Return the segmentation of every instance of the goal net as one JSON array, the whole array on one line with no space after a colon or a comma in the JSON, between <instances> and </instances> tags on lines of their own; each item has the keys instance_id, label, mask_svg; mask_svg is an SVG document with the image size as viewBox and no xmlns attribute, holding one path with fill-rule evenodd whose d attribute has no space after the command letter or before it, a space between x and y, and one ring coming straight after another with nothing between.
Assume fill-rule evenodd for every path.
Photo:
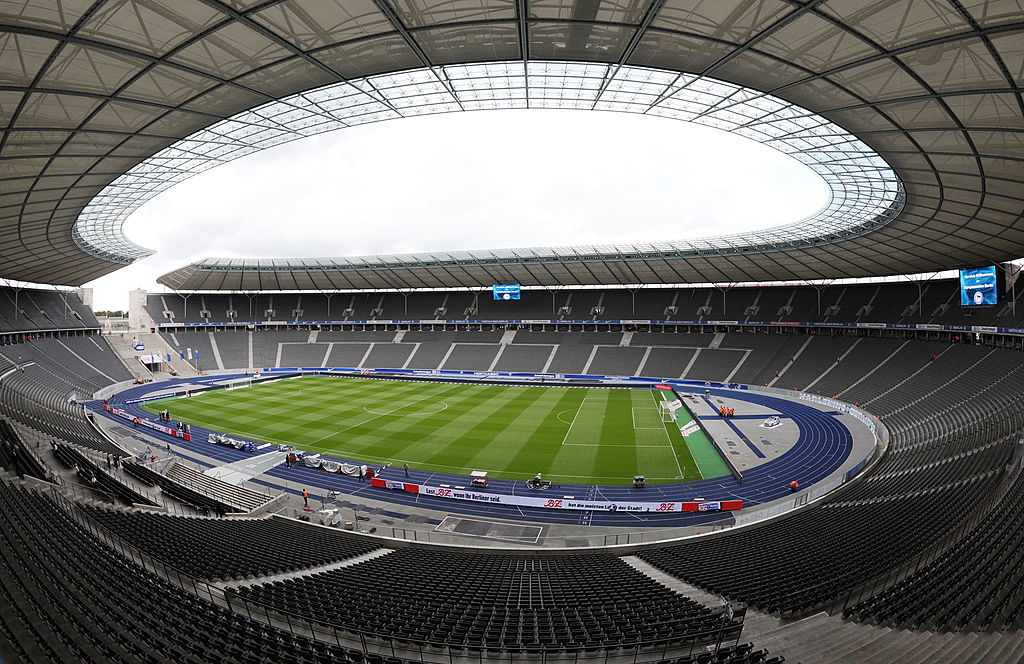
<instances>
[{"instance_id":1,"label":"goal net","mask_svg":"<svg viewBox=\"0 0 1024 664\"><path fill-rule=\"evenodd\" d=\"M676 419L676 412L682 405L680 401L676 400L672 400L670 401L663 401L659 403L659 410L662 422L674 422Z\"/></svg>"}]
</instances>

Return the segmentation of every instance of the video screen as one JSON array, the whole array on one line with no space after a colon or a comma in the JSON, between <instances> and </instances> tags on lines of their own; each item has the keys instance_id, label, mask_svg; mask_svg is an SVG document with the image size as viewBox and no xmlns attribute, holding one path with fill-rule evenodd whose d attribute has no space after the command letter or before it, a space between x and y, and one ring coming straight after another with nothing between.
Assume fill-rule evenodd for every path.
<instances>
[{"instance_id":1,"label":"video screen","mask_svg":"<svg viewBox=\"0 0 1024 664\"><path fill-rule=\"evenodd\" d=\"M515 284L501 285L495 284L493 287L493 300L520 300L520 284Z\"/></svg>"},{"instance_id":2,"label":"video screen","mask_svg":"<svg viewBox=\"0 0 1024 664\"><path fill-rule=\"evenodd\" d=\"M996 265L982 268L960 270L961 306L973 306L996 305L998 301Z\"/></svg>"}]
</instances>

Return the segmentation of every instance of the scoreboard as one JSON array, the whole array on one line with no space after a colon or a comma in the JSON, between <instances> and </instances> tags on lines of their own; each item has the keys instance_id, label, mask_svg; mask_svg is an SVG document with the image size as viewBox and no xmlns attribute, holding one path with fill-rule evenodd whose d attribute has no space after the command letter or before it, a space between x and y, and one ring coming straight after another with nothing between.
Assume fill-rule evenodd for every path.
<instances>
[{"instance_id":1,"label":"scoreboard","mask_svg":"<svg viewBox=\"0 0 1024 664\"><path fill-rule=\"evenodd\" d=\"M502 285L496 284L492 286L494 300L520 300L520 284L510 284Z\"/></svg>"}]
</instances>

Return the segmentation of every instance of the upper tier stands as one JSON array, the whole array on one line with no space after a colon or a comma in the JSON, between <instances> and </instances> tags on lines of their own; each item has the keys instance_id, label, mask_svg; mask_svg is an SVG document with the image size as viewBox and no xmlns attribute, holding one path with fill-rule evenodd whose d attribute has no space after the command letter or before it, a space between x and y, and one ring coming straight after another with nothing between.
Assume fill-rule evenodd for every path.
<instances>
[{"instance_id":1,"label":"upper tier stands","mask_svg":"<svg viewBox=\"0 0 1024 664\"><path fill-rule=\"evenodd\" d=\"M997 307L969 308L960 307L958 280L935 280L918 285L906 282L828 286L699 288L597 289L524 290L520 301L494 301L490 291L330 294L307 292L299 294L263 294L253 297L237 294L201 294L185 296L168 293L148 293L145 309L156 323L267 321L271 322L395 320L592 320L892 322L1014 326L1024 321L1024 306L1011 307L1008 292ZM1024 305L1024 293L1017 295L1017 305Z\"/></svg>"},{"instance_id":2,"label":"upper tier stands","mask_svg":"<svg viewBox=\"0 0 1024 664\"><path fill-rule=\"evenodd\" d=\"M18 289L7 287L0 287L0 333L13 332L25 332L34 333L39 331L97 329L99 325L94 313L83 304L75 293L64 293L52 290Z\"/></svg>"},{"instance_id":3,"label":"upper tier stands","mask_svg":"<svg viewBox=\"0 0 1024 664\"><path fill-rule=\"evenodd\" d=\"M98 433L86 420L82 408L72 402L88 399L99 389L115 382L132 379L131 373L101 335L64 337L42 337L22 343L0 346L0 414L45 436L78 444L104 453L117 454L124 452Z\"/></svg>"}]
</instances>

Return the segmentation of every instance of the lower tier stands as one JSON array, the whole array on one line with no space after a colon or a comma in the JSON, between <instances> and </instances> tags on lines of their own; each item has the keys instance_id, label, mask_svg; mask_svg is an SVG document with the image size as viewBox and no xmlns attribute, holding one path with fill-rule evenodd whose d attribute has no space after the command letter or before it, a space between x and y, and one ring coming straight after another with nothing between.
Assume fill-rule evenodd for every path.
<instances>
[{"instance_id":1,"label":"lower tier stands","mask_svg":"<svg viewBox=\"0 0 1024 664\"><path fill-rule=\"evenodd\" d=\"M612 648L641 641L648 643L714 641L722 638L722 629L732 636L723 639L734 642L742 626L742 617L732 618L720 609L712 610L671 591L610 554L553 555L478 553L406 548L361 563L300 578L244 587L231 591L246 599L287 614L301 615L325 624L351 626L373 633L388 633L395 637L477 649L514 650L528 648L582 649L586 647Z\"/></svg>"},{"instance_id":2,"label":"lower tier stands","mask_svg":"<svg viewBox=\"0 0 1024 664\"><path fill-rule=\"evenodd\" d=\"M20 476L26 475L43 480L46 476L46 470L38 458L25 444L13 426L5 420L0 419L0 466Z\"/></svg>"},{"instance_id":3,"label":"lower tier stands","mask_svg":"<svg viewBox=\"0 0 1024 664\"><path fill-rule=\"evenodd\" d=\"M1024 502L1020 499L1024 488L1024 474L1009 489L1003 498L976 528L973 534L960 540L941 555L897 583L874 595L845 609L843 615L858 621L889 625L894 628L976 630L1019 628L1024 608L1021 598L1024 593Z\"/></svg>"},{"instance_id":4,"label":"lower tier stands","mask_svg":"<svg viewBox=\"0 0 1024 664\"><path fill-rule=\"evenodd\" d=\"M975 505L985 499L991 478L984 475L920 493L888 497L856 504L824 505L756 529L669 547L642 551L639 556L652 565L686 581L732 599L743 600L765 612L802 613L829 602L925 551L958 524L963 513L951 514L950 505Z\"/></svg>"},{"instance_id":5,"label":"lower tier stands","mask_svg":"<svg viewBox=\"0 0 1024 664\"><path fill-rule=\"evenodd\" d=\"M815 505L757 527L674 546L647 550L639 554L645 561L688 582L772 612L799 614L861 596L870 583L883 590L889 573L928 558L950 544L950 534L966 535L980 518L1001 518L997 500L1019 471L1020 439L1024 417L1014 405L1024 399L1024 370L1019 352L977 347L947 346L932 359L931 353L911 375L897 374L880 391L900 398L875 398L894 410L881 410L880 417L890 430L889 452L858 482ZM964 604L930 615L930 627L964 626L971 623L1006 626L1024 601L1024 593L1003 593L985 614L976 615ZM872 599L851 614L871 618ZM984 596L988 577L978 577L977 597ZM994 565L1016 567L1012 555ZM914 386L909 394L901 392L900 384ZM904 621L914 619L894 610ZM979 531L977 538L987 539L986 531Z\"/></svg>"},{"instance_id":6,"label":"lower tier stands","mask_svg":"<svg viewBox=\"0 0 1024 664\"><path fill-rule=\"evenodd\" d=\"M146 553L196 578L207 579L246 579L285 572L296 572L301 569L364 555L380 548L374 543L362 537L324 528L319 528L284 519L218 519L174 516L142 511L130 512L82 506L88 517L113 534L132 543Z\"/></svg>"},{"instance_id":7,"label":"lower tier stands","mask_svg":"<svg viewBox=\"0 0 1024 664\"><path fill-rule=\"evenodd\" d=\"M191 486L151 468L145 460L141 462L128 461L123 464L124 471L142 482L153 486L157 486L166 494L187 505L192 506L206 513L223 515L240 510L235 505L217 491L209 491L199 487Z\"/></svg>"},{"instance_id":8,"label":"lower tier stands","mask_svg":"<svg viewBox=\"0 0 1024 664\"><path fill-rule=\"evenodd\" d=\"M33 367L27 367L24 372L18 371L10 374L0 381L0 414L38 432L42 436L74 443L107 454L124 454L124 450L103 437L87 422L85 413L81 407L68 402L67 398L38 381Z\"/></svg>"},{"instance_id":9,"label":"lower tier stands","mask_svg":"<svg viewBox=\"0 0 1024 664\"><path fill-rule=\"evenodd\" d=\"M46 495L11 486L0 478L0 544L0 659L6 662L152 663L174 661L192 664L229 662L298 664L320 662L368 662L364 653L316 641L259 623L186 592L101 542Z\"/></svg>"},{"instance_id":10,"label":"lower tier stands","mask_svg":"<svg viewBox=\"0 0 1024 664\"><path fill-rule=\"evenodd\" d=\"M106 496L112 501L119 500L127 503L154 506L159 505L152 497L133 488L113 475L110 471L109 456L106 470L70 445L62 443L55 443L53 447L56 458L63 463L66 467L75 469L77 477L81 483L93 491Z\"/></svg>"},{"instance_id":11,"label":"lower tier stands","mask_svg":"<svg viewBox=\"0 0 1024 664\"><path fill-rule=\"evenodd\" d=\"M317 632L334 644L274 628L251 617L255 607L240 600L254 591L225 589L232 609L223 608L219 589L191 582L186 575L122 544L160 549L149 536L175 518L146 514L147 528L138 531L135 516L79 505L79 518L72 502L12 485L0 475L0 499L6 508L0 515L0 602L0 659L13 662L189 662L405 664L387 648L336 646L359 629L386 636L385 644L404 634L427 637L460 635L466 646L510 650L562 643L561 653L585 646L592 657L599 646L642 640L648 650L640 661L658 661L658 640L672 640L685 654L661 661L688 664L782 662L747 644L735 645L744 613L705 608L661 586L609 554L561 555L465 553L403 548L335 571L351 570L356 584L338 587L337 610L364 608L333 630ZM296 540L309 545L310 527L281 521L180 518L171 531L209 545L229 536L231 548L200 555L248 555L250 573L317 562L296 549ZM330 531L322 558L342 559L374 549ZM268 533L280 544L259 563L246 549L257 548ZM300 584L322 577L324 573L272 585ZM317 620L332 607L322 606L304 614ZM395 640L395 650L427 647ZM332 591L331 584L323 584L320 593Z\"/></svg>"},{"instance_id":12,"label":"lower tier stands","mask_svg":"<svg viewBox=\"0 0 1024 664\"><path fill-rule=\"evenodd\" d=\"M501 332L407 331L325 331L263 330L252 332L233 330L196 330L161 333L172 348L181 348L182 353L199 353L202 369L256 369L266 367L335 367L409 369L450 369L662 377L764 384L785 388L814 388L814 378L835 373L824 394L833 395L862 376L839 371L837 357L856 345L867 359L893 344L889 339L848 336L788 334L727 334L718 339L714 335L678 333L562 332L518 330L502 339Z\"/></svg>"},{"instance_id":13,"label":"lower tier stands","mask_svg":"<svg viewBox=\"0 0 1024 664\"><path fill-rule=\"evenodd\" d=\"M773 386L785 389L797 389L803 391L826 370L836 364L841 364L840 357L844 354L858 341L860 337L842 336L832 336L820 334L806 336L806 341L796 352L800 357L800 363L794 362L788 365L788 370L782 373L779 379L773 382Z\"/></svg>"}]
</instances>

